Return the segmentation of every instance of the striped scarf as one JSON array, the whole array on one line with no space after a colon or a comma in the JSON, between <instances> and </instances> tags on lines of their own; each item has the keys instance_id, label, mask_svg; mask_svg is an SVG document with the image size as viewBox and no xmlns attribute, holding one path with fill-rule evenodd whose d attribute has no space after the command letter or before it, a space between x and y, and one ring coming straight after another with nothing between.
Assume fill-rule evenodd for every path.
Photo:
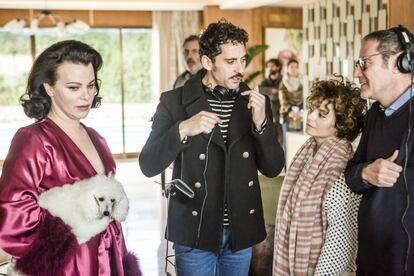
<instances>
[{"instance_id":1,"label":"striped scarf","mask_svg":"<svg viewBox=\"0 0 414 276\"><path fill-rule=\"evenodd\" d=\"M352 145L344 139L333 138L324 142L313 156L316 145L316 140L312 137L305 142L296 154L291 164L284 180L280 196L276 218L273 275L287 275L304 276L313 275L316 266L319 258L326 233L327 225L323 204L327 194L344 169L352 154Z\"/></svg>"}]
</instances>

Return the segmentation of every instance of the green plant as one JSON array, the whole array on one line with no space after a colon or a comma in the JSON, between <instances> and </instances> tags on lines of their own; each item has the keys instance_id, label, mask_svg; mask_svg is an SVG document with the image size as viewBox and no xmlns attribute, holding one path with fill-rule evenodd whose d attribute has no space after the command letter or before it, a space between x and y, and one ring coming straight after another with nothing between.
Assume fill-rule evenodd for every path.
<instances>
[{"instance_id":1,"label":"green plant","mask_svg":"<svg viewBox=\"0 0 414 276\"><path fill-rule=\"evenodd\" d=\"M254 58L255 57L261 53L263 53L269 46L265 44L259 44L248 48L247 51L246 67L249 65ZM249 84L258 76L263 73L263 70L257 70L252 73L246 76L244 82L245 80L245 83Z\"/></svg>"}]
</instances>

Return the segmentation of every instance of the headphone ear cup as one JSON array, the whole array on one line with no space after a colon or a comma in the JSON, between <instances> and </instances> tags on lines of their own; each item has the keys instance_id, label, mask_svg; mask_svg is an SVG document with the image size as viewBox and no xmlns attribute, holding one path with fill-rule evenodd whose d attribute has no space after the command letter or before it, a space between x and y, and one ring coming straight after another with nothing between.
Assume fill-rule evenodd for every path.
<instances>
[{"instance_id":1,"label":"headphone ear cup","mask_svg":"<svg viewBox=\"0 0 414 276\"><path fill-rule=\"evenodd\" d=\"M402 53L397 57L396 64L398 70L402 73L409 73L414 71L413 66L409 62L413 63L413 53L410 49L412 43L409 38L408 34L410 33L407 29L400 25L398 25L398 27L391 28L390 30L394 32L398 37L399 42L402 48L403 53Z\"/></svg>"},{"instance_id":2,"label":"headphone ear cup","mask_svg":"<svg viewBox=\"0 0 414 276\"><path fill-rule=\"evenodd\" d=\"M408 73L412 72L413 68L411 66L407 53L403 53L397 57L397 67L401 73ZM414 52L410 52L410 56L413 57Z\"/></svg>"},{"instance_id":3,"label":"headphone ear cup","mask_svg":"<svg viewBox=\"0 0 414 276\"><path fill-rule=\"evenodd\" d=\"M222 86L218 85L216 85L212 92L215 97L221 101L227 97L228 97L229 93L229 90L226 88Z\"/></svg>"},{"instance_id":4,"label":"headphone ear cup","mask_svg":"<svg viewBox=\"0 0 414 276\"><path fill-rule=\"evenodd\" d=\"M213 89L212 93L214 97L221 101L227 99L233 98L237 96L238 90L237 89L233 90L231 90L219 85L215 85L217 86Z\"/></svg>"}]
</instances>

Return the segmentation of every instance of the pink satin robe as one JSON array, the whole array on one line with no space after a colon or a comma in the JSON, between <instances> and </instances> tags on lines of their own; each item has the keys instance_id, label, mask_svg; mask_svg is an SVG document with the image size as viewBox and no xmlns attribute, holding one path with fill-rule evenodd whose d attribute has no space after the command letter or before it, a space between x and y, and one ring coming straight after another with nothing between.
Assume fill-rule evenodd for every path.
<instances>
[{"instance_id":1,"label":"pink satin robe","mask_svg":"<svg viewBox=\"0 0 414 276\"><path fill-rule=\"evenodd\" d=\"M0 183L0 247L10 254L15 258L19 258L27 252L36 237L38 227L42 222L45 212L37 205L37 198L42 192L51 188L91 177L97 174L92 165L71 139L50 119L46 118L38 122L18 130L14 137L7 157L4 163ZM122 259L126 251L121 225L117 223L111 223L105 232L97 235L87 242L80 245L75 257L65 268L63 274L72 276L79 275L86 276L91 275L124 275L124 269L122 263ZM104 139L95 130L85 127L103 162L106 174L110 172L115 172L115 163L111 153Z\"/></svg>"}]
</instances>

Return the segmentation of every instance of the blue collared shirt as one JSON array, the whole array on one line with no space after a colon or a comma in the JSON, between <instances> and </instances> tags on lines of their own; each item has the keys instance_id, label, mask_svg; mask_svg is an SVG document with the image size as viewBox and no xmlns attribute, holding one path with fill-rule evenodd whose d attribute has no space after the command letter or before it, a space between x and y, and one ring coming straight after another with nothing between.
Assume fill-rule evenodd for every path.
<instances>
[{"instance_id":1,"label":"blue collared shirt","mask_svg":"<svg viewBox=\"0 0 414 276\"><path fill-rule=\"evenodd\" d=\"M407 102L409 101L410 97L414 96L414 85L412 85L395 101L387 108L384 111L384 112L387 117L390 116L402 106ZM412 88L412 94L411 91L411 86Z\"/></svg>"}]
</instances>

